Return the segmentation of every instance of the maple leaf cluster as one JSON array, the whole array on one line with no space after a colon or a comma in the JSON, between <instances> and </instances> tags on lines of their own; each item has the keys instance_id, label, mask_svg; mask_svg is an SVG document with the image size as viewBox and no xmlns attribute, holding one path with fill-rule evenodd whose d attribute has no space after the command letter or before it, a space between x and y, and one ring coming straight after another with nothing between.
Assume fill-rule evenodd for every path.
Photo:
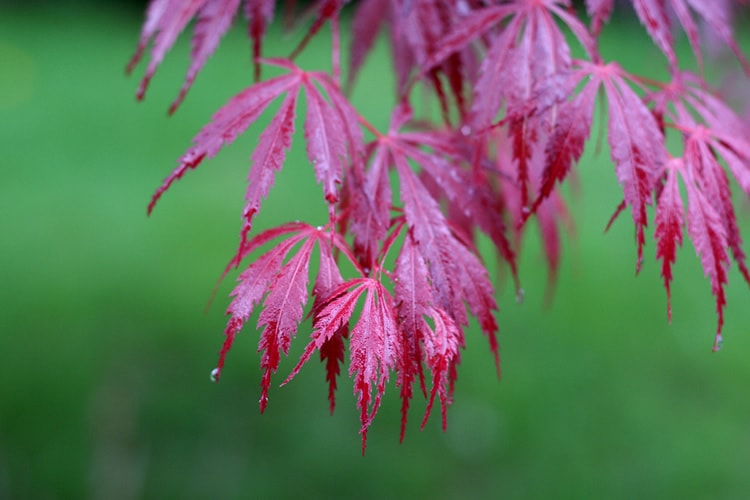
<instances>
[{"instance_id":1,"label":"maple leaf cluster","mask_svg":"<svg viewBox=\"0 0 750 500\"><path fill-rule=\"evenodd\" d=\"M217 380L235 337L256 309L260 309L261 411L265 409L272 377L303 321L310 296L311 339L288 382L316 351L325 364L331 412L335 404L334 393L348 343L349 367L360 412L363 445L392 373L402 400L402 439L416 383L428 401L423 426L438 399L444 428L469 318L475 318L487 338L499 372L495 292L474 243L479 232L489 237L518 285L516 255L531 218L538 223L552 281L560 259L560 230L568 215L559 187L580 159L590 135L597 96L606 110L608 144L623 198L613 218L628 209L635 228L638 270L641 266L650 211L654 213L657 252L668 297L676 255L686 229L710 281L719 317L714 347L720 347L728 268L733 260L750 283L731 194L731 177L745 194L750 194L750 127L704 79L701 34L723 41L747 72L750 66L736 43L730 22L735 2L710 0L631 0L636 14L666 59L670 79L664 82L637 75L600 56L597 42L613 12L614 0L586 0L584 13L565 0L360 0L354 7L348 69L342 82L340 19L345 0L317 0L310 9L312 24L287 57L265 57L263 40L278 8L274 0L151 0L136 53L127 69L132 70L151 43L151 56L137 96L142 99L151 78L180 33L194 20L190 68L170 113L180 105L197 74L241 10L252 42L255 81L217 111L152 198L148 212L173 182L235 140L276 100L281 103L252 153L238 249L226 271L249 261L232 293L225 340L213 378ZM258 233L253 232L253 222L291 148L299 113L304 115L305 150L328 207L328 219L312 224L294 222ZM379 34L388 34L397 84L389 129L377 130L346 97ZM293 61L329 25L333 60L327 70L301 68ZM417 87L429 90L439 107L439 120L415 117L411 104ZM682 69L673 39L681 26L691 46L699 69L696 75ZM285 74L263 80L261 65L281 67ZM569 42L576 43L580 58L573 57ZM316 274L310 287L311 260Z\"/></svg>"}]
</instances>

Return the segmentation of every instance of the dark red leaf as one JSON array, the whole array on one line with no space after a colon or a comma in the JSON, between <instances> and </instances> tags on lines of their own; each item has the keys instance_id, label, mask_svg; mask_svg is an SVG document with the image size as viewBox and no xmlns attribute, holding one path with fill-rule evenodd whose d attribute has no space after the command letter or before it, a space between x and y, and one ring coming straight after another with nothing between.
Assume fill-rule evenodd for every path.
<instances>
[{"instance_id":1,"label":"dark red leaf","mask_svg":"<svg viewBox=\"0 0 750 500\"><path fill-rule=\"evenodd\" d=\"M259 143L251 156L251 165L248 180L249 185L246 194L246 203L243 213L245 221L245 233L249 232L252 226L253 218L260 208L261 200L267 196L273 183L275 172L281 170L288 150L291 146L294 129L296 98L296 93L289 93L282 104L280 109L267 128L259 137Z\"/></svg>"},{"instance_id":2,"label":"dark red leaf","mask_svg":"<svg viewBox=\"0 0 750 500\"><path fill-rule=\"evenodd\" d=\"M720 217L723 226L726 232L728 246L732 251L733 257L746 281L750 284L750 276L745 260L740 233L731 199L731 192L728 178L711 147L711 133L703 127L696 127L686 139L684 156L685 162L691 169L701 189Z\"/></svg>"},{"instance_id":3,"label":"dark red leaf","mask_svg":"<svg viewBox=\"0 0 750 500\"><path fill-rule=\"evenodd\" d=\"M687 34L694 53L698 61L702 66L702 57L700 47L699 31L690 12L691 7L713 29L716 34L732 51L744 67L746 72L750 72L750 65L740 49L734 37L729 20L729 2L716 0L668 0L676 16ZM665 0L633 0L636 13L656 44L668 58L671 68L676 71L678 67L672 34L672 26Z\"/></svg>"},{"instance_id":4,"label":"dark red leaf","mask_svg":"<svg viewBox=\"0 0 750 500\"><path fill-rule=\"evenodd\" d=\"M307 100L307 118L305 124L305 133L308 157L314 166L318 182L323 184L326 200L333 205L338 199L338 186L341 182L344 167L343 163L347 155L344 128L339 116L328 104L312 84L305 82L305 92Z\"/></svg>"},{"instance_id":5,"label":"dark red leaf","mask_svg":"<svg viewBox=\"0 0 750 500\"><path fill-rule=\"evenodd\" d=\"M583 88L574 100L563 103L557 110L558 118L553 131L546 145L546 163L542 174L540 192L527 214L526 218L537 211L539 206L552 192L557 182L561 182L566 178L574 163L579 161L584 149L584 145L589 136L595 101L598 85L594 82ZM580 81L581 75L575 79Z\"/></svg>"},{"instance_id":6,"label":"dark red leaf","mask_svg":"<svg viewBox=\"0 0 750 500\"><path fill-rule=\"evenodd\" d=\"M713 294L716 300L716 307L718 318L717 331L713 349L718 351L722 342L723 311L726 304L724 288L727 282L727 268L729 264L729 258L726 251L727 243L726 231L722 225L719 215L701 191L695 184L696 180L689 175L686 183L689 202L688 209L688 232L702 264L705 274L709 277Z\"/></svg>"},{"instance_id":7,"label":"dark red leaf","mask_svg":"<svg viewBox=\"0 0 750 500\"><path fill-rule=\"evenodd\" d=\"M217 367L212 374L213 378L218 381L220 377L226 355L231 348L236 334L247 320L268 290L283 264L285 258L293 246L297 244L303 237L299 232L262 255L245 270L240 275L238 279L239 283L230 294L234 297L226 313L232 316L225 331L226 339L221 351ZM256 237L265 242L295 229L287 227L270 230ZM247 247L253 246L253 239Z\"/></svg>"},{"instance_id":8,"label":"dark red leaf","mask_svg":"<svg viewBox=\"0 0 750 500\"><path fill-rule=\"evenodd\" d=\"M190 148L180 160L180 164L164 181L153 196L148 208L149 214L161 196L171 185L174 181L179 179L190 169L195 169L204 159L214 157L224 145L232 142L254 122L258 119L263 112L273 100L283 93L293 89L300 84L300 76L295 74L281 76L252 86L235 96L213 116L211 122L203 128L193 140L194 146Z\"/></svg>"},{"instance_id":9,"label":"dark red leaf","mask_svg":"<svg viewBox=\"0 0 750 500\"><path fill-rule=\"evenodd\" d=\"M550 281L554 285L561 255L561 230L572 225L558 184L572 177L589 139L597 95L601 96L601 127L606 126L611 158L624 195L613 218L629 207L635 227L639 269L641 265L649 205L655 200L655 241L671 319L672 272L685 224L715 297L718 320L715 350L721 342L730 255L750 284L731 186L732 175L745 195L750 195L750 122L703 78L701 30L705 24L750 69L731 31L728 0L632 0L638 16L669 62L669 82L631 74L598 55L598 40L613 11L614 0L584 0L591 27L582 23L581 7L570 0L450 0L361 0L352 23L350 85L383 30L390 39L398 95L386 133L375 126L377 116L364 116L342 92L340 78L340 13L347 0L317 0L308 9L313 23L289 58L261 59L264 40L274 15L274 0L151 0L136 52L127 70L131 70L151 43L151 53L138 96L142 97L152 76L187 24L194 23L190 64L184 84L170 111L178 106L242 6L248 22L256 81L217 111L152 198L148 213L170 185L245 132L276 99L278 107L251 153L240 247L224 273L251 257L231 295L225 337L211 378L218 380L236 336L262 302L258 322L262 372L260 406L265 409L272 377L303 322L310 295L311 341L284 383L292 379L316 351L323 362L331 413L348 343L350 351L348 369L357 399L364 452L368 430L380 406L387 382L394 372L401 399L401 436L403 440L417 377L427 400L423 428L438 399L445 428L465 339L464 329L474 319L487 337L500 375L496 297L478 249L490 243L509 264L520 299L516 260L531 217L536 216ZM285 161L294 136L301 89L305 95L304 133L308 158L328 206L328 219L319 227L297 221L253 235L254 219ZM304 71L292 61L330 20L331 69ZM699 76L679 70L672 28L679 22L698 60ZM260 63L279 67L285 75L260 81ZM310 261L317 245L320 260L312 287L309 283ZM572 60L569 40L578 40L580 60ZM428 89L426 101L417 106L419 87ZM367 88L373 98L380 96L377 80ZM672 149L682 138L682 157L674 158ZM373 140L365 145L363 127ZM425 371L432 380L428 395ZM688 191L684 208L681 189Z\"/></svg>"},{"instance_id":10,"label":"dark red leaf","mask_svg":"<svg viewBox=\"0 0 750 500\"><path fill-rule=\"evenodd\" d=\"M358 405L360 412L363 454L366 446L367 431L380 405L390 371L395 368L399 353L398 329L394 304L390 293L376 280L368 279L362 284L368 290L359 320L351 331L350 342L351 357L349 371L349 375L354 377L354 390L358 397ZM373 400L372 396L373 384L376 384L376 393Z\"/></svg>"},{"instance_id":11,"label":"dark red leaf","mask_svg":"<svg viewBox=\"0 0 750 500\"><path fill-rule=\"evenodd\" d=\"M432 309L430 316L434 323L434 328L429 328L424 336L425 354L426 362L430 369L433 381L429 399L421 427L424 428L431 412L436 394L439 395L441 405L442 427L445 432L447 428L447 408L451 402L451 385L452 369L460 358L459 347L463 345L463 333L450 316L441 309Z\"/></svg>"},{"instance_id":12,"label":"dark red leaf","mask_svg":"<svg viewBox=\"0 0 750 500\"><path fill-rule=\"evenodd\" d=\"M486 274L486 270L474 255L459 242L451 234L436 202L430 195L402 157L394 155L395 163L400 180L402 198L405 216L421 254L428 265L435 297L434 307L442 308L460 327L467 324L467 315L463 303L464 299L473 314L479 318L480 325L490 341L490 346L496 360L498 375L500 371L497 341L495 335L497 328L493 314L497 307L493 296L494 292Z\"/></svg>"},{"instance_id":13,"label":"dark red leaf","mask_svg":"<svg viewBox=\"0 0 750 500\"><path fill-rule=\"evenodd\" d=\"M425 392L424 376L422 370L420 345L429 327L424 318L433 303L433 292L428 280L429 273L426 264L413 239L409 233L405 239L395 267L394 276L395 283L394 288L395 299L398 307L398 316L401 335L401 348L398 366L399 373L397 379L402 401L401 435L400 440L404 440L407 420L407 415L413 393L413 384L415 377L419 376L423 392Z\"/></svg>"},{"instance_id":14,"label":"dark red leaf","mask_svg":"<svg viewBox=\"0 0 750 500\"><path fill-rule=\"evenodd\" d=\"M603 87L607 96L609 119L608 134L611 158L615 164L618 180L622 186L625 200L631 208L636 229L638 256L636 270L640 269L645 241L644 229L647 225L646 206L651 203L651 194L658 176L662 169L666 159L663 136L653 116L625 80L618 75L619 68L609 65L599 69Z\"/></svg>"},{"instance_id":15,"label":"dark red leaf","mask_svg":"<svg viewBox=\"0 0 750 500\"><path fill-rule=\"evenodd\" d=\"M326 240L319 240L320 265L317 277L312 292L315 298L311 313L315 319L325 305L325 301L330 293L343 283L343 279ZM337 378L340 373L340 365L344 360L345 348L344 339L348 337L348 324L342 324L335 333L325 340L319 350L321 359L325 363L326 371L326 380L329 385L329 402L331 415L335 408L335 392L337 388Z\"/></svg>"},{"instance_id":16,"label":"dark red leaf","mask_svg":"<svg viewBox=\"0 0 750 500\"><path fill-rule=\"evenodd\" d=\"M656 257L662 260L662 269L661 273L667 293L667 304L668 320L672 319L671 296L672 266L675 262L677 248L682 245L683 237L684 211L683 204L677 179L679 171L683 168L682 159L672 159L666 164L666 181L659 198L655 220L655 238L657 242Z\"/></svg>"},{"instance_id":17,"label":"dark red leaf","mask_svg":"<svg viewBox=\"0 0 750 500\"><path fill-rule=\"evenodd\" d=\"M267 404L271 375L277 371L281 352L287 354L293 337L304 314L304 309L308 296L307 286L309 262L315 239L308 239L303 243L301 248L279 271L270 285L268 294L264 303L264 308L259 317L258 327L264 326L259 345L258 351L263 353L261 361L261 367L264 371L261 384L262 390L260 402L260 408L262 413Z\"/></svg>"},{"instance_id":18,"label":"dark red leaf","mask_svg":"<svg viewBox=\"0 0 750 500\"><path fill-rule=\"evenodd\" d=\"M357 34L351 38L349 73L347 87L352 86L366 57L372 49L375 42L376 38L388 17L391 2L388 0L361 0L358 4L352 23L352 31Z\"/></svg>"},{"instance_id":19,"label":"dark red leaf","mask_svg":"<svg viewBox=\"0 0 750 500\"><path fill-rule=\"evenodd\" d=\"M636 12L642 24L643 24L656 45L664 52L672 68L678 68L677 60L673 45L674 45L671 28L665 2L664 0L633 0L633 4Z\"/></svg>"},{"instance_id":20,"label":"dark red leaf","mask_svg":"<svg viewBox=\"0 0 750 500\"><path fill-rule=\"evenodd\" d=\"M188 23L208 0L151 0L147 12L147 17L143 27L136 52L128 64L127 71L131 72L140 59L150 40L154 40L149 63L137 93L138 100L144 97L150 80L166 54L172 47L178 36Z\"/></svg>"},{"instance_id":21,"label":"dark red leaf","mask_svg":"<svg viewBox=\"0 0 750 500\"><path fill-rule=\"evenodd\" d=\"M390 215L392 203L392 195L388 173L390 161L390 153L388 149L383 147L378 147L368 170L363 183L357 183L355 178L351 180L353 192L352 209L352 222L351 231L354 236L354 248L360 261L368 269L374 268L378 252L379 243L383 241L389 228Z\"/></svg>"},{"instance_id":22,"label":"dark red leaf","mask_svg":"<svg viewBox=\"0 0 750 500\"><path fill-rule=\"evenodd\" d=\"M208 58L214 51L218 45L221 38L229 28L240 4L240 0L208 0L201 8L198 14L198 19L195 25L194 34L192 42L191 63L182 87L178 96L170 106L169 113L173 113L183 100L194 81L198 73L205 64Z\"/></svg>"}]
</instances>

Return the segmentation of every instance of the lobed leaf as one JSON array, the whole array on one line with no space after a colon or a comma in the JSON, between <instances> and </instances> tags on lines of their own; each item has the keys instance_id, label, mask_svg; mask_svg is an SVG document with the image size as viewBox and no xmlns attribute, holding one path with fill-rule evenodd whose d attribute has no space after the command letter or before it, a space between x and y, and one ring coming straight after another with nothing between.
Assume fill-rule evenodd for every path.
<instances>
[{"instance_id":1,"label":"lobed leaf","mask_svg":"<svg viewBox=\"0 0 750 500\"><path fill-rule=\"evenodd\" d=\"M288 253L304 236L297 233L262 255L244 270L238 278L239 283L230 294L234 298L227 310L227 314L232 316L228 323L225 333L226 339L221 349L217 367L211 375L216 382L220 377L226 356L231 348L235 337L268 290L279 271ZM260 234L257 238L268 241L270 236L275 237L293 231L293 228L285 228L284 232L276 228ZM252 239L249 246L253 245Z\"/></svg>"},{"instance_id":2,"label":"lobed leaf","mask_svg":"<svg viewBox=\"0 0 750 500\"><path fill-rule=\"evenodd\" d=\"M174 113L184 99L199 72L205 64L208 58L214 51L231 24L236 13L239 8L240 0L209 0L204 3L200 9L194 31L192 42L191 63L178 97L174 100L169 109L170 114Z\"/></svg>"},{"instance_id":3,"label":"lobed leaf","mask_svg":"<svg viewBox=\"0 0 750 500\"><path fill-rule=\"evenodd\" d=\"M147 17L143 27L136 51L129 63L126 70L129 74L138 63L150 40L154 41L151 53L151 57L145 75L140 84L137 94L138 100L143 99L148 85L156 70L161 63L166 54L171 48L182 30L208 0L151 0L147 10Z\"/></svg>"},{"instance_id":4,"label":"lobed leaf","mask_svg":"<svg viewBox=\"0 0 750 500\"><path fill-rule=\"evenodd\" d=\"M729 20L729 2L722 0L668 0L677 19L685 31L696 58L702 68L702 58L699 31L690 11L691 7L713 30L716 34L733 52L745 69L746 73L750 73L750 64L744 56L734 37ZM633 0L633 4L640 20L647 30L652 39L667 57L671 69L676 72L679 67L675 51L669 12L666 0Z\"/></svg>"},{"instance_id":5,"label":"lobed leaf","mask_svg":"<svg viewBox=\"0 0 750 500\"><path fill-rule=\"evenodd\" d=\"M560 254L560 226L569 220L557 183L568 179L589 138L597 93L606 98L608 143L624 198L613 218L630 206L636 230L639 270L642 260L648 205L656 199L654 235L671 318L672 271L684 224L710 282L718 316L715 350L720 346L730 253L749 284L750 277L731 193L729 170L745 194L750 194L750 126L701 77L680 71L671 28L679 21L702 67L698 18L713 30L749 69L730 28L728 0L633 0L637 15L668 60L672 81L661 83L630 75L616 64L602 62L596 41L613 8L614 0L585 0L591 28L582 23L571 0L508 0L490 5L477 0L440 2L432 0L362 0L354 17L349 81L351 85L381 28L389 31L399 96L387 132L381 133L356 110L342 92L339 79L340 12L347 0L319 0L308 10L314 17L311 27L288 58L260 59L264 37L274 16L275 0L244 0L244 11L252 44L256 83L232 98L203 129L152 198L148 213L172 183L241 135L278 98L281 104L251 154L240 247L224 274L255 252L261 253L240 274L227 312L230 316L213 378L217 381L237 334L260 304L261 412L266 408L271 379L297 333L312 293L310 341L284 383L290 381L317 350L324 365L331 413L348 339L350 354L348 370L357 396L363 447L393 370L401 399L401 441L417 377L427 401L422 428L438 399L445 428L469 318L474 317L487 337L500 376L497 305L486 267L478 258L476 230L484 231L510 266L520 299L516 260L528 218L536 215L552 284L555 280ZM240 0L151 0L130 71L152 42L151 56L138 95L142 99L151 78L181 32L195 19L189 70L170 112L176 109L240 9ZM323 228L297 222L252 235L252 223L287 156L295 132L296 108L301 88L307 104L304 128L306 151L329 207L329 221ZM292 61L329 20L331 24L331 72L303 71ZM444 124L440 127L413 113L414 87L422 83L437 97ZM681 133L685 148L681 159L669 156L664 137L671 130ZM282 67L288 74L260 82L260 63ZM320 261L311 292L309 288L310 259L317 245ZM583 60L572 61L568 38L576 38L584 50ZM338 260L348 258L353 279L344 280ZM688 203L686 215L678 178L684 180ZM361 126L376 138L365 146ZM428 397L424 371L429 371L431 386ZM384 275L393 281L392 293L384 284ZM396 184L401 206L392 199Z\"/></svg>"},{"instance_id":6,"label":"lobed leaf","mask_svg":"<svg viewBox=\"0 0 750 500\"><path fill-rule=\"evenodd\" d=\"M728 247L731 249L734 259L746 281L750 284L750 275L745 260L740 233L731 199L731 192L728 178L722 167L718 162L716 154L711 148L711 142L710 133L703 127L697 127L686 137L684 158L686 163L691 169L701 189L719 216L726 233Z\"/></svg>"},{"instance_id":7,"label":"lobed leaf","mask_svg":"<svg viewBox=\"0 0 750 500\"><path fill-rule=\"evenodd\" d=\"M211 122L203 128L193 140L194 145L180 158L180 164L164 181L154 194L148 207L149 214L160 198L173 182L181 178L188 170L196 168L204 159L214 157L224 145L232 143L238 135L245 131L250 125L256 121L273 100L283 93L294 89L300 82L300 75L295 73L278 77L253 85L234 97L213 116Z\"/></svg>"},{"instance_id":8,"label":"lobed leaf","mask_svg":"<svg viewBox=\"0 0 750 500\"><path fill-rule=\"evenodd\" d=\"M404 206L404 215L423 258L428 264L435 301L433 306L443 309L460 327L467 324L468 318L463 303L464 299L473 314L478 317L482 329L488 337L497 367L500 374L498 348L495 336L497 328L493 313L497 308L492 287L487 276L486 271L478 259L451 234L437 204L400 155L394 155L395 164L401 182L401 196Z\"/></svg>"},{"instance_id":9,"label":"lobed leaf","mask_svg":"<svg viewBox=\"0 0 750 500\"><path fill-rule=\"evenodd\" d=\"M301 248L279 271L271 285L258 321L258 328L264 327L259 344L258 351L263 353L260 366L264 370L261 384L262 390L260 402L260 408L263 413L267 404L271 375L277 371L280 358L280 352L287 354L293 337L303 316L305 306L308 296L307 286L310 256L315 243L315 239L308 239L303 243Z\"/></svg>"},{"instance_id":10,"label":"lobed leaf","mask_svg":"<svg viewBox=\"0 0 750 500\"><path fill-rule=\"evenodd\" d=\"M594 111L595 99L599 86L599 79L592 79L572 101L566 101L557 108L557 121L554 129L546 145L546 161L541 176L541 183L537 197L524 219L528 218L531 214L536 213L541 203L551 195L557 182L562 182L568 175L574 163L579 161L583 152L585 143L590 134L590 129ZM576 80L584 76L579 74Z\"/></svg>"},{"instance_id":11,"label":"lobed leaf","mask_svg":"<svg viewBox=\"0 0 750 500\"><path fill-rule=\"evenodd\" d=\"M350 360L349 375L354 377L354 391L358 396L358 406L360 413L363 455L366 445L367 431L380 405L390 371L395 368L399 356L398 329L394 303L391 295L379 281L367 278L363 284L367 291L361 314L350 335ZM372 394L373 384L376 392L373 400Z\"/></svg>"}]
</instances>

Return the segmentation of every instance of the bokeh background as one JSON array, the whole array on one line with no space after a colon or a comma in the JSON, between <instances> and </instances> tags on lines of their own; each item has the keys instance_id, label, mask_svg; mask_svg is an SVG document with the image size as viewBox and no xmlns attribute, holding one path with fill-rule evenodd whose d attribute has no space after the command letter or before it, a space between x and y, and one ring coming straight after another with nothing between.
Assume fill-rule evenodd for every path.
<instances>
[{"instance_id":1,"label":"bokeh background","mask_svg":"<svg viewBox=\"0 0 750 500\"><path fill-rule=\"evenodd\" d=\"M734 268L730 274L724 350L711 354L716 319L709 285L689 244L679 255L673 292L674 321L667 324L665 295L650 239L644 271L636 278L632 224L626 215L604 236L603 228L621 197L606 148L597 154L591 146L580 166L580 195L570 198L576 233L565 240L563 264L553 302L545 305L546 273L537 238L532 235L525 244L520 274L527 298L521 305L498 269L503 378L498 382L485 340L477 330L470 331L446 433L435 417L419 432L423 402L415 402L405 443L398 444L399 401L393 385L371 429L366 457L362 457L351 380L342 377L336 414L328 415L323 366L313 360L291 385L272 388L268 410L260 416L257 335L249 326L238 337L220 385L208 382L220 345L231 278L222 285L211 310L203 312L215 282L236 245L248 158L263 123L172 188L149 219L144 212L149 197L215 109L252 81L248 43L239 24L225 39L174 118L165 115L187 69L189 44L185 36L156 75L146 100L136 105L134 95L143 66L129 79L122 71L137 42L144 2L10 2L0 3L0 492L0 499L254 498L335 497L378 498L744 498L750 491L750 292ZM260 228L299 218L315 223L326 216L321 196L299 140L258 220ZM635 72L663 75L664 60L634 20L624 16L604 31L603 52ZM375 124L385 125L392 97L386 46L381 42L360 79L353 99ZM327 65L329 48L324 34L306 53L305 64ZM283 54L300 36L273 31L267 44L272 53ZM295 363L310 331L307 323L276 379L280 382ZM750 234L747 202L738 198L744 234Z\"/></svg>"}]
</instances>

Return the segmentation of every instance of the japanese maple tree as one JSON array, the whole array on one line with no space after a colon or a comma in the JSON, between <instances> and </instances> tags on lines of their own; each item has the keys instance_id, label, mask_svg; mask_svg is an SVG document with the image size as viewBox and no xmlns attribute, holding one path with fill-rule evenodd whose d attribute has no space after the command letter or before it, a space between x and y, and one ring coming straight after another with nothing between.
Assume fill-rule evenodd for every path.
<instances>
[{"instance_id":1,"label":"japanese maple tree","mask_svg":"<svg viewBox=\"0 0 750 500\"><path fill-rule=\"evenodd\" d=\"M552 281L560 259L560 226L568 214L559 189L579 160L590 137L597 100L606 116L606 139L623 198L612 218L629 211L635 229L636 271L640 270L651 217L668 300L677 250L687 232L711 285L718 317L714 349L720 348L728 269L733 261L750 284L731 192L733 186L750 195L750 124L705 80L702 44L706 36L724 43L747 74L750 68L734 37L730 20L737 5L729 0L631 0L646 33L663 53L669 77L665 82L634 73L601 56L597 45L613 12L614 0L588 0L577 9L569 0L360 0L349 8L344 0L317 0L308 10L308 24L295 47L264 47L267 30L280 9L274 0L151 0L130 72L151 43L150 59L137 96L143 98L151 78L181 32L193 23L191 62L184 83L169 111L174 112L237 15L244 16L251 41L254 82L217 111L152 198L148 213L172 183L232 142L276 102L280 105L252 151L238 247L226 270L244 266L227 312L230 317L213 379L217 381L235 338L255 310L260 309L261 411L266 408L271 381L306 315L312 319L312 336L288 382L317 351L325 366L331 412L335 405L335 390L348 343L350 371L360 412L363 452L368 431L392 374L401 393L403 436L415 384L428 400L423 425L438 400L444 428L470 317L476 319L488 342L499 371L495 292L475 245L476 234L484 232L508 267L520 292L515 258L530 219L537 220ZM252 224L285 161L300 122L308 158L328 208L327 220L293 222L257 233ZM377 130L347 97L378 35L389 38L396 81L388 130ZM303 68L294 61L313 39L325 38L333 49L329 68ZM415 115L412 105L418 88L434 96L440 119ZM675 38L684 32L693 51L699 72L686 72L675 48ZM341 26L352 30L348 64L342 63ZM283 69L281 76L264 77L263 65ZM350 22L340 21L344 8L354 11Z\"/></svg>"}]
</instances>

